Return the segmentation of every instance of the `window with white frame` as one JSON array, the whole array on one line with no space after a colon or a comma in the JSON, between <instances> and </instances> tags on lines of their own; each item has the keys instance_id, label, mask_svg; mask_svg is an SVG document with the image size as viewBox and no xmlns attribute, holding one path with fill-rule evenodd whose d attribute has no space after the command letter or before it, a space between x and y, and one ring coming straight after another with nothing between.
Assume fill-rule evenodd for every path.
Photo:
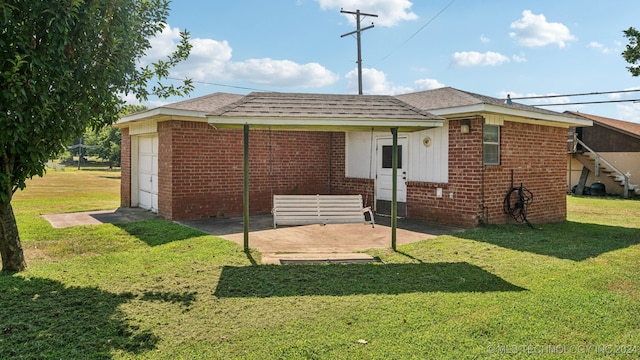
<instances>
[{"instance_id":1,"label":"window with white frame","mask_svg":"<svg viewBox=\"0 0 640 360\"><path fill-rule=\"evenodd\" d=\"M483 127L483 163L486 165L500 165L500 126L496 125L486 125L486 123Z\"/></svg>"}]
</instances>

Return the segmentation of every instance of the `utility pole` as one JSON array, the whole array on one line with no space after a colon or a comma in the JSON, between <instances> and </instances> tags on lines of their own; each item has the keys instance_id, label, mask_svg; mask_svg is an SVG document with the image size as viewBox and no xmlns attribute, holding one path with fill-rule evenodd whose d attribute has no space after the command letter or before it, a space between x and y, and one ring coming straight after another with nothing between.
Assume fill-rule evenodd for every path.
<instances>
[{"instance_id":1,"label":"utility pole","mask_svg":"<svg viewBox=\"0 0 640 360\"><path fill-rule=\"evenodd\" d=\"M367 16L374 17L378 17L378 15L374 14L361 13L360 10L352 11L346 11L341 9L340 13L351 14L356 15L356 30L345 34L341 35L341 38L354 34L358 35L357 36L357 53L358 75L358 81L359 95L363 95L362 86L362 69L361 46L361 33L362 31L370 29L374 27L373 22L371 25L361 29L361 15L363 18Z\"/></svg>"}]
</instances>

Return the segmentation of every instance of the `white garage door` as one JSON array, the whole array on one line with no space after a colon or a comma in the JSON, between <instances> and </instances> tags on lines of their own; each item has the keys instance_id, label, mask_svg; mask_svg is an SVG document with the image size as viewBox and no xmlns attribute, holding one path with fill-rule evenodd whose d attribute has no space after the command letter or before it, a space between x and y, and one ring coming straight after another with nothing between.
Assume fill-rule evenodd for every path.
<instances>
[{"instance_id":1,"label":"white garage door","mask_svg":"<svg viewBox=\"0 0 640 360\"><path fill-rule=\"evenodd\" d=\"M140 136L138 142L138 198L139 202L138 207L157 212L158 206L158 135L151 136Z\"/></svg>"}]
</instances>

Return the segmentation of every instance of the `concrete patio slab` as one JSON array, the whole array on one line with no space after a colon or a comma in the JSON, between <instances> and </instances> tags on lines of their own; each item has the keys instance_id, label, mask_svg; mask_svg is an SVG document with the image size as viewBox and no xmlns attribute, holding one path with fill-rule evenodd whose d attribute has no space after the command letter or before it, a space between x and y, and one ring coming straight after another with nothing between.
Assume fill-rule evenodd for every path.
<instances>
[{"instance_id":1,"label":"concrete patio slab","mask_svg":"<svg viewBox=\"0 0 640 360\"><path fill-rule=\"evenodd\" d=\"M306 261L340 262L351 259L355 262L368 261L374 260L371 256L360 252L367 249L376 248L391 248L391 230L389 218L377 217L375 227L365 223L359 224L339 224L292 226L285 226L274 229L271 215L257 215L250 217L249 230L249 246L258 250L262 254L262 263L286 263L291 260ZM462 229L442 225L404 219L399 219L396 234L397 246L432 238L441 235L456 232ZM243 226L243 218L215 218L180 222L183 224L211 234L216 235L242 245L244 241Z\"/></svg>"},{"instance_id":2,"label":"concrete patio slab","mask_svg":"<svg viewBox=\"0 0 640 360\"><path fill-rule=\"evenodd\" d=\"M272 215L255 215L250 217L249 228L249 246L256 249L261 253L262 263L269 264L367 262L376 261L373 257L361 251L373 248L391 248L391 235L390 218L376 216L375 228L368 223L356 224L338 224L294 226L282 226L274 229ZM147 219L159 218L155 213L139 208L121 208L112 210L42 215L56 228L62 228L81 225L98 225L106 223L122 223ZM223 218L212 218L178 222L181 224L234 242L242 246L244 241L243 217L227 217ZM397 246L456 232L462 229L414 220L398 219Z\"/></svg>"}]
</instances>

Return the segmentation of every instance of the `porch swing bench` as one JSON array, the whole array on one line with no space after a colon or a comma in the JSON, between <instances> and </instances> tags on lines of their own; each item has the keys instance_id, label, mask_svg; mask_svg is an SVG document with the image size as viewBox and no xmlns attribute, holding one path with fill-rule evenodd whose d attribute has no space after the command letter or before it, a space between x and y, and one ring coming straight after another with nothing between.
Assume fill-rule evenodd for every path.
<instances>
[{"instance_id":1,"label":"porch swing bench","mask_svg":"<svg viewBox=\"0 0 640 360\"><path fill-rule=\"evenodd\" d=\"M370 207L363 207L362 195L274 195L273 200L273 223L275 228L279 225L338 224L345 223L364 223L369 222L374 228L374 218ZM369 212L370 220L366 220L364 214Z\"/></svg>"}]
</instances>

